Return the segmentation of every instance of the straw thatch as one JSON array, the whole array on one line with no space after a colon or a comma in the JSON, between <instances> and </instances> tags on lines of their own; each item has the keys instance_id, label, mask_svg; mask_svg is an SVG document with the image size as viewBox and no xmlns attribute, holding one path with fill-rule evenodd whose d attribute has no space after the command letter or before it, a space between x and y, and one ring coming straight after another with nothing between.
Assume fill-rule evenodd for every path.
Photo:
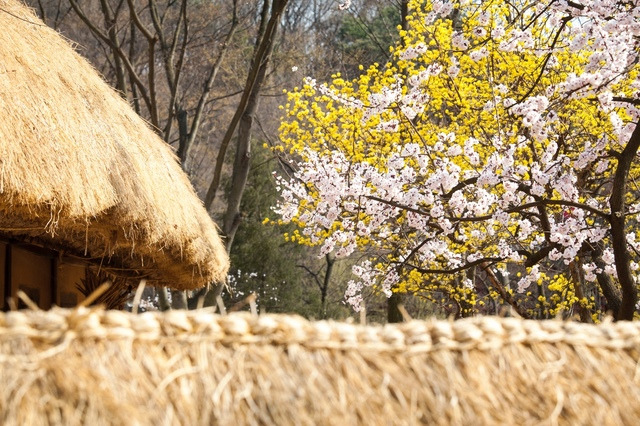
<instances>
[{"instance_id":1,"label":"straw thatch","mask_svg":"<svg viewBox=\"0 0 640 426\"><path fill-rule=\"evenodd\" d=\"M40 424L126 424L181 425L292 424L300 425L395 424L635 424L640 417L640 393L638 363L640 356L640 323L605 324L598 326L556 321L539 322L491 317L454 321L416 321L396 326L359 326L342 323L312 322L289 316L216 315L205 312L174 311L164 314L145 313L138 316L117 310L56 310L0 314L0 422L5 425Z\"/></svg>"},{"instance_id":2,"label":"straw thatch","mask_svg":"<svg viewBox=\"0 0 640 426\"><path fill-rule=\"evenodd\" d=\"M114 269L122 268L157 283L179 288L194 288L222 278L228 269L227 255L214 226L170 149L129 106L67 42L46 26L29 10L16 0L0 0L0 236L7 237L64 250L66 254L106 261Z\"/></svg>"}]
</instances>

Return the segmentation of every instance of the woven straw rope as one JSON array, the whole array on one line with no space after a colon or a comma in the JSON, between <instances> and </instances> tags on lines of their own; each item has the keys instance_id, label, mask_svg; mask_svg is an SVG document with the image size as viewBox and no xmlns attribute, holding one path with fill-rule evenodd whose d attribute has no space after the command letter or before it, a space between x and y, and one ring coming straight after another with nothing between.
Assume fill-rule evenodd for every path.
<instances>
[{"instance_id":1,"label":"woven straw rope","mask_svg":"<svg viewBox=\"0 0 640 426\"><path fill-rule=\"evenodd\" d=\"M173 340L198 342L209 341L226 345L235 344L260 344L299 345L312 348L355 349L361 350L426 352L437 350L452 350L489 349L517 343L560 343L614 349L626 349L640 346L640 323L627 322L602 324L598 326L558 321L529 321L512 318L482 317L456 321L414 321L400 325L366 326L327 321L311 322L295 316L281 315L256 316L245 314L221 316L205 311L170 311L165 313L149 312L137 315L125 312L83 308L73 310L57 309L50 311L19 311L0 314L0 339L15 336L27 337L52 345L61 345L75 339L121 339L158 340L169 338Z\"/></svg>"}]
</instances>

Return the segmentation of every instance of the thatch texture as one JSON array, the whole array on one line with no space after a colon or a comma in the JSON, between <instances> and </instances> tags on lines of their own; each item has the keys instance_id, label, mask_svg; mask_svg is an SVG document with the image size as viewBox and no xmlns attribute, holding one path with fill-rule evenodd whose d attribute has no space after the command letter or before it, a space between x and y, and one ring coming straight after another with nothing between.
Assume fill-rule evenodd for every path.
<instances>
[{"instance_id":1,"label":"thatch texture","mask_svg":"<svg viewBox=\"0 0 640 426\"><path fill-rule=\"evenodd\" d=\"M61 310L0 313L0 422L5 425L73 424L234 425L238 424L319 425L376 424L568 424L636 424L640 416L640 393L638 363L640 356L640 323L621 323L596 326L556 321L537 322L491 317L448 322L412 322L396 326L362 326L328 322L310 322L291 316L214 315L210 313L178 311L135 315L118 311Z\"/></svg>"},{"instance_id":2,"label":"thatch texture","mask_svg":"<svg viewBox=\"0 0 640 426\"><path fill-rule=\"evenodd\" d=\"M16 0L0 0L0 235L42 244L82 257L103 259L113 267L131 270L155 283L181 288L194 288L224 277L228 268L227 255L214 226L170 149L129 106L70 45Z\"/></svg>"}]
</instances>

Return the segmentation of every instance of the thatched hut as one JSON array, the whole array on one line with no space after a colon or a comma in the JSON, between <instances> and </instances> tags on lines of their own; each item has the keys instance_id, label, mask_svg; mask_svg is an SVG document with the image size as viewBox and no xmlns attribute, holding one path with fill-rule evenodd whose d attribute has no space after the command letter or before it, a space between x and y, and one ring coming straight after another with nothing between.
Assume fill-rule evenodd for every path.
<instances>
[{"instance_id":1,"label":"thatched hut","mask_svg":"<svg viewBox=\"0 0 640 426\"><path fill-rule=\"evenodd\" d=\"M0 0L0 307L21 288L43 308L58 305L74 305L78 299L74 286L85 273L87 265L99 265L101 270L128 277L146 278L149 283L184 289L196 288L224 276L228 267L228 259L215 227L192 188L171 150L129 106L65 40L45 25L28 9L17 0Z\"/></svg>"},{"instance_id":2,"label":"thatched hut","mask_svg":"<svg viewBox=\"0 0 640 426\"><path fill-rule=\"evenodd\" d=\"M256 316L236 314L221 316L201 311L133 314L119 311L57 309L52 311L18 311L0 314L0 424L9 425L77 425L81 424L198 425L274 424L279 425L407 425L414 424L459 425L590 424L611 425L636 424L640 416L640 323L613 323L594 325L556 321L528 321L511 318L486 317L456 321L415 321L399 325L363 326L332 322L309 322L297 317L272 315Z\"/></svg>"}]
</instances>

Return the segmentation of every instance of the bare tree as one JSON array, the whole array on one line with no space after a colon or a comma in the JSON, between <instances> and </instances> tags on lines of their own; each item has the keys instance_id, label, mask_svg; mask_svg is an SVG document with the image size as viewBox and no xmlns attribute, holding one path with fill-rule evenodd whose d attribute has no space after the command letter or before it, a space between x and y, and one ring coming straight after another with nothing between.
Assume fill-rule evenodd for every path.
<instances>
[{"instance_id":1,"label":"bare tree","mask_svg":"<svg viewBox=\"0 0 640 426\"><path fill-rule=\"evenodd\" d=\"M287 0L265 0L262 8L260 24L250 68L240 102L221 143L216 160L214 175L205 198L205 207L210 210L219 188L221 176L227 149L237 129L236 149L232 172L231 185L227 199L227 207L224 215L222 231L226 239L227 251L230 251L233 240L241 220L240 206L251 164L251 139L254 116L258 107L260 91L264 83L269 62L273 49L276 34ZM223 283L218 283L205 300L205 305L213 305L214 301L223 289Z\"/></svg>"}]
</instances>

